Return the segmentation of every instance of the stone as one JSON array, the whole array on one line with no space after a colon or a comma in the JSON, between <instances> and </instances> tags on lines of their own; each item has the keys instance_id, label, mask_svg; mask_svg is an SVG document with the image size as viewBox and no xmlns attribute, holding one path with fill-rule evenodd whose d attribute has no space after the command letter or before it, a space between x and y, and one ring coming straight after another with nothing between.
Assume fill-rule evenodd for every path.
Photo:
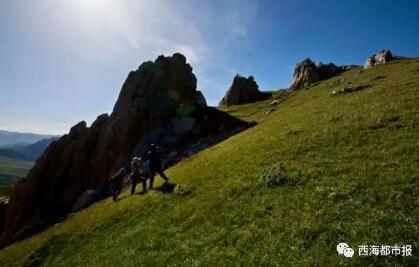
<instances>
[{"instance_id":1,"label":"stone","mask_svg":"<svg viewBox=\"0 0 419 267\"><path fill-rule=\"evenodd\" d=\"M271 107L272 106L275 106L279 104L280 104L280 100L276 99L270 102Z\"/></svg>"},{"instance_id":2,"label":"stone","mask_svg":"<svg viewBox=\"0 0 419 267\"><path fill-rule=\"evenodd\" d=\"M366 88L370 87L370 85L366 85L362 84L363 85L353 86L343 87L332 91L330 94L331 96L335 96L345 94L362 90Z\"/></svg>"},{"instance_id":3,"label":"stone","mask_svg":"<svg viewBox=\"0 0 419 267\"><path fill-rule=\"evenodd\" d=\"M372 67L376 65L388 63L390 61L394 60L396 57L393 56L390 50L382 50L377 53L373 55L366 60L364 64L364 69L367 69Z\"/></svg>"},{"instance_id":4,"label":"stone","mask_svg":"<svg viewBox=\"0 0 419 267\"><path fill-rule=\"evenodd\" d=\"M339 78L341 79L337 79L335 83L336 85L341 84L345 82L345 79L343 78Z\"/></svg>"},{"instance_id":5,"label":"stone","mask_svg":"<svg viewBox=\"0 0 419 267\"><path fill-rule=\"evenodd\" d=\"M205 106L203 107L207 106L207 103L205 98L202 92L198 90L197 92L196 90L195 100L195 104L199 106Z\"/></svg>"},{"instance_id":6,"label":"stone","mask_svg":"<svg viewBox=\"0 0 419 267\"><path fill-rule=\"evenodd\" d=\"M249 76L248 78L241 76L237 74L234 78L232 84L221 101L220 100L219 106L226 106L237 105L254 102L265 99L271 94L259 91L259 88L253 76Z\"/></svg>"},{"instance_id":7,"label":"stone","mask_svg":"<svg viewBox=\"0 0 419 267\"><path fill-rule=\"evenodd\" d=\"M324 64L320 62L317 66L309 57L301 62L296 65L294 72L292 81L288 91L294 91L303 89L307 89L315 83L322 80L328 79L339 74L344 71L345 68L339 67L332 63Z\"/></svg>"},{"instance_id":8,"label":"stone","mask_svg":"<svg viewBox=\"0 0 419 267\"><path fill-rule=\"evenodd\" d=\"M275 109L270 108L268 109L267 109L263 111L263 115L266 116L270 115L274 110Z\"/></svg>"}]
</instances>

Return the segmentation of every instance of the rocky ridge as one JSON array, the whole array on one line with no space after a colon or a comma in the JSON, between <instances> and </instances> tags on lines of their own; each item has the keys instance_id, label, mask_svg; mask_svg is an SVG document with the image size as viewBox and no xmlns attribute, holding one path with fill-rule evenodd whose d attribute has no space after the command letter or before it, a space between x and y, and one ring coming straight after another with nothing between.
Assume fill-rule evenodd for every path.
<instances>
[{"instance_id":1,"label":"rocky ridge","mask_svg":"<svg viewBox=\"0 0 419 267\"><path fill-rule=\"evenodd\" d=\"M180 151L188 151L190 143L184 140L195 142L206 136L217 136L217 141L228 137L228 133L245 129L249 124L217 110L205 106L205 98L196 88L196 78L184 56L179 53L169 57L159 56L154 62L150 61L141 64L137 70L130 72L123 85L118 98L111 114L102 114L88 127L84 121L73 126L69 132L56 141L52 142L26 177L17 183L11 195L7 209L5 227L0 241L4 244L29 236L65 217L71 212L79 198L88 191L106 188L106 182L109 176L122 166L129 166L129 158L145 150L151 142L161 142L168 150L183 147ZM207 142L203 148L213 143ZM101 197L106 196L106 189L104 192Z\"/></svg>"},{"instance_id":2,"label":"rocky ridge","mask_svg":"<svg viewBox=\"0 0 419 267\"><path fill-rule=\"evenodd\" d=\"M288 90L290 91L294 91L309 88L313 84L322 80L328 79L339 74L345 70L343 67L339 67L332 63L324 64L320 62L317 66L309 57L301 62L296 65L293 76L291 84Z\"/></svg>"},{"instance_id":3,"label":"rocky ridge","mask_svg":"<svg viewBox=\"0 0 419 267\"><path fill-rule=\"evenodd\" d=\"M388 63L388 62L393 60L397 58L394 56L393 55L390 50L382 50L371 56L365 61L364 65L364 69L367 69L372 67L376 65Z\"/></svg>"},{"instance_id":4,"label":"rocky ridge","mask_svg":"<svg viewBox=\"0 0 419 267\"><path fill-rule=\"evenodd\" d=\"M237 74L234 78L232 84L229 88L222 100L220 101L219 106L226 106L237 105L254 102L265 99L271 94L259 91L259 88L253 76L249 76L248 78L241 76Z\"/></svg>"}]
</instances>

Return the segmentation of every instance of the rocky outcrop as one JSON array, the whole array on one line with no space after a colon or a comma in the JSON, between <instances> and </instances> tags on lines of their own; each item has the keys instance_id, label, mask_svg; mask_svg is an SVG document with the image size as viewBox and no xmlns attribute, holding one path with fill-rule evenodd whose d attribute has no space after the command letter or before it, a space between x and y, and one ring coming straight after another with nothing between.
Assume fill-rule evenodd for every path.
<instances>
[{"instance_id":1,"label":"rocky outcrop","mask_svg":"<svg viewBox=\"0 0 419 267\"><path fill-rule=\"evenodd\" d=\"M331 77L335 76L344 71L345 68L339 67L332 63L324 64L320 62L317 66L309 57L296 65L294 72L292 81L288 91L293 91L308 88L313 84L319 81L331 78Z\"/></svg>"},{"instance_id":2,"label":"rocky outcrop","mask_svg":"<svg viewBox=\"0 0 419 267\"><path fill-rule=\"evenodd\" d=\"M170 57L159 56L154 62L145 62L135 71L130 72L123 85L117 101L110 115L102 114L88 128L85 122L78 123L66 134L49 146L26 177L16 184L11 195L7 211L5 229L1 237L2 244L23 238L64 217L72 210L76 210L89 204L93 198L91 194L81 195L89 190L97 190L104 187L109 176L122 166L129 166L129 159L137 149L147 146L145 137L166 128L177 120L181 120L190 117L193 121L192 125L180 125L183 131L178 135L186 136L202 135L206 130L216 132L224 125L234 128L245 124L241 121L223 113L224 120L208 121L213 110L196 104L197 93L196 88L196 79L191 67L182 54L175 54ZM100 197L106 196L106 192L100 194ZM156 141L150 137L149 141Z\"/></svg>"},{"instance_id":3,"label":"rocky outcrop","mask_svg":"<svg viewBox=\"0 0 419 267\"><path fill-rule=\"evenodd\" d=\"M308 58L301 62L296 65L293 76L292 82L289 88L289 91L299 90L305 88L309 87L312 84L320 80L315 63Z\"/></svg>"},{"instance_id":4,"label":"rocky outcrop","mask_svg":"<svg viewBox=\"0 0 419 267\"><path fill-rule=\"evenodd\" d=\"M373 55L366 60L364 64L364 69L367 69L379 64L384 64L395 59L395 58L391 52L390 50L381 50L381 51Z\"/></svg>"},{"instance_id":5,"label":"rocky outcrop","mask_svg":"<svg viewBox=\"0 0 419 267\"><path fill-rule=\"evenodd\" d=\"M316 66L320 81L328 79L337 75L343 72L346 68L347 67L336 66L335 64L331 63L329 63L325 64L321 62L316 65Z\"/></svg>"},{"instance_id":6,"label":"rocky outcrop","mask_svg":"<svg viewBox=\"0 0 419 267\"><path fill-rule=\"evenodd\" d=\"M232 84L223 98L220 102L218 106L228 106L249 103L261 100L267 98L270 94L263 92L259 91L258 86L252 75L247 78L243 77L237 74L234 79Z\"/></svg>"},{"instance_id":7,"label":"rocky outcrop","mask_svg":"<svg viewBox=\"0 0 419 267\"><path fill-rule=\"evenodd\" d=\"M202 92L200 91L196 91L195 100L195 104L201 106L207 106L206 100Z\"/></svg>"}]
</instances>

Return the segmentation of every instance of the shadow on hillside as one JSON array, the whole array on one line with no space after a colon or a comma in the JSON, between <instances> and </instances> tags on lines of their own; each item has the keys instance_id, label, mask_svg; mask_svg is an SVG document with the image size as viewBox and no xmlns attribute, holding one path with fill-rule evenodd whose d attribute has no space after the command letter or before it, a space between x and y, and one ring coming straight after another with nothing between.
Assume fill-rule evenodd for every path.
<instances>
[{"instance_id":1,"label":"shadow on hillside","mask_svg":"<svg viewBox=\"0 0 419 267\"><path fill-rule=\"evenodd\" d=\"M176 185L177 184L166 182L165 183L161 185L162 186L156 188L157 191L164 193L173 193L175 189Z\"/></svg>"},{"instance_id":2,"label":"shadow on hillside","mask_svg":"<svg viewBox=\"0 0 419 267\"><path fill-rule=\"evenodd\" d=\"M173 115L173 119L163 126L138 137L138 142L131 148L132 152L127 155L119 155L119 157L126 156L125 160L121 167L130 170L132 156L135 155L143 158L147 158L149 150L150 144L158 144L161 149L161 161L163 170L169 168L180 162L192 156L227 139L232 136L255 126L256 122L248 122L212 107L196 107L190 110L186 108L179 107L178 114ZM72 204L66 203L65 205L62 203L55 205L56 213L45 212L46 219L42 218L38 219L32 214L27 218L36 218L35 223L26 224L18 230L13 237L14 240L24 239L33 235L47 228L53 223L65 220L68 216L88 207L97 202L112 196L112 186L109 179L104 177L104 181L95 188L83 188L78 194ZM177 184L165 183L155 190L164 193L173 193ZM124 183L127 187L130 183L129 174L124 179ZM57 156L51 152L50 159ZM40 226L38 220L42 219L43 225Z\"/></svg>"},{"instance_id":3,"label":"shadow on hillside","mask_svg":"<svg viewBox=\"0 0 419 267\"><path fill-rule=\"evenodd\" d=\"M161 149L162 161L163 169L166 169L185 159L225 140L232 136L256 125L256 122L248 122L212 107L201 107L196 109L190 114L183 118L174 120L165 126L160 128L145 135L139 143L135 147L132 154L138 156L146 159L150 144L154 143L159 145ZM126 167L129 168L130 162L128 159L125 163Z\"/></svg>"}]
</instances>

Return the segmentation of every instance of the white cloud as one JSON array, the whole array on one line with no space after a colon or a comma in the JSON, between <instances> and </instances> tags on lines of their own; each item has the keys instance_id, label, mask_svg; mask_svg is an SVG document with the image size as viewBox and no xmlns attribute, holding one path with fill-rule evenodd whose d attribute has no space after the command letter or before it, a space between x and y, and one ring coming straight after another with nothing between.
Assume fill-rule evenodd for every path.
<instances>
[{"instance_id":1,"label":"white cloud","mask_svg":"<svg viewBox=\"0 0 419 267\"><path fill-rule=\"evenodd\" d=\"M185 54L191 63L196 63L201 61L205 57L209 50L204 40L203 32L194 21L189 21L187 17L173 5L171 1L158 1L154 0L132 1L108 0L103 3L100 1L94 1L88 5L84 4L85 0L67 1L64 9L69 10L76 27L87 36L89 36L91 46L104 48L103 51L111 50L129 56L134 55L145 60L152 59L155 55L164 54L170 54L179 51ZM96 55L101 56L100 50L96 50Z\"/></svg>"},{"instance_id":2,"label":"white cloud","mask_svg":"<svg viewBox=\"0 0 419 267\"><path fill-rule=\"evenodd\" d=\"M185 55L191 64L198 79L198 87L208 96L210 104L216 104L219 97L223 94L235 71L232 63L227 61L225 55L230 53L230 44L247 38L249 25L254 17L257 9L256 3L251 1L222 1L212 2L179 0L175 1L151 0L65 0L59 1L49 0L29 1L17 0L12 2L15 21L13 22L17 31L33 40L33 47L46 47L54 57L54 60L61 62L61 57L66 57L65 62L76 62L73 66L84 68L83 64L103 65L122 64L128 68L136 66L147 60L153 60L160 54L168 55L179 52ZM54 127L47 117L44 124L46 130ZM99 112L87 114L83 118L94 118ZM61 130L64 126L56 124L56 128ZM79 90L94 90L86 87ZM60 88L51 88L51 90L60 90ZM103 95L101 97L115 97ZM45 61L51 60L45 57Z\"/></svg>"},{"instance_id":3,"label":"white cloud","mask_svg":"<svg viewBox=\"0 0 419 267\"><path fill-rule=\"evenodd\" d=\"M215 56L227 51L216 51L225 47L237 37L246 37L248 25L254 17L257 10L256 2L244 1L223 1L215 3L210 2L204 5L200 1L126 0L66 0L60 1L44 0L42 1L16 1L17 14L25 29L33 31L40 41L66 53L103 61L110 57L124 56L142 60L149 60L160 54L170 54L176 52L184 53L190 63L199 64L209 60L218 60Z\"/></svg>"}]
</instances>

